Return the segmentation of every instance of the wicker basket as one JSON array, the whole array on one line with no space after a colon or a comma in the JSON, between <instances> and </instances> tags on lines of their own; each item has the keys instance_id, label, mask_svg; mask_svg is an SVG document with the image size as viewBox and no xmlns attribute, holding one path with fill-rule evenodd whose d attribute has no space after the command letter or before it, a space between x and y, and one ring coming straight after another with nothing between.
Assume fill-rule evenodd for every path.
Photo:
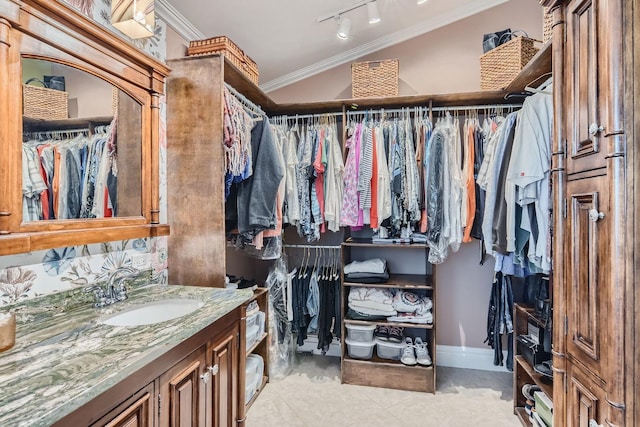
<instances>
[{"instance_id":1,"label":"wicker basket","mask_svg":"<svg viewBox=\"0 0 640 427\"><path fill-rule=\"evenodd\" d=\"M480 85L482 90L499 90L503 89L509 85L524 67L535 55L539 49L534 46L534 42L540 41L526 37L521 36L516 37L484 54L480 58L481 83Z\"/></svg>"},{"instance_id":2,"label":"wicker basket","mask_svg":"<svg viewBox=\"0 0 640 427\"><path fill-rule=\"evenodd\" d=\"M68 119L68 92L56 90L31 85L23 84L23 115L27 117L46 120Z\"/></svg>"},{"instance_id":3,"label":"wicker basket","mask_svg":"<svg viewBox=\"0 0 640 427\"><path fill-rule=\"evenodd\" d=\"M551 39L553 31L552 29L553 25L553 15L550 10L550 8L544 7L543 10L543 43Z\"/></svg>"},{"instance_id":4,"label":"wicker basket","mask_svg":"<svg viewBox=\"0 0 640 427\"><path fill-rule=\"evenodd\" d=\"M259 73L257 64L248 55L226 36L219 36L202 40L191 41L187 51L187 56L197 56L215 53L221 53L256 85L258 85Z\"/></svg>"},{"instance_id":5,"label":"wicker basket","mask_svg":"<svg viewBox=\"0 0 640 427\"><path fill-rule=\"evenodd\" d=\"M362 62L352 63L352 98L372 98L398 95L398 84L399 62L397 59L389 60Z\"/></svg>"}]
</instances>

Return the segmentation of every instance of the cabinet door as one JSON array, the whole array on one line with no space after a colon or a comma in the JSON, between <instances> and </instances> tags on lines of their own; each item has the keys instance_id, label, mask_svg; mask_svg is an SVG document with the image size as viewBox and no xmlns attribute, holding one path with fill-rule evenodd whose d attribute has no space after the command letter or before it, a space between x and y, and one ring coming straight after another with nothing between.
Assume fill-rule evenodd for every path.
<instances>
[{"instance_id":1,"label":"cabinet door","mask_svg":"<svg viewBox=\"0 0 640 427\"><path fill-rule=\"evenodd\" d=\"M124 402L108 413L98 421L90 426L92 427L152 427L154 416L154 384L151 383L136 393Z\"/></svg>"},{"instance_id":2,"label":"cabinet door","mask_svg":"<svg viewBox=\"0 0 640 427\"><path fill-rule=\"evenodd\" d=\"M580 171L605 167L604 138L600 128L603 118L601 104L607 96L602 92L601 75L603 67L607 67L603 53L599 46L599 36L601 16L599 0L574 0L569 3L566 14L567 24L565 67L567 79L566 84L566 97L568 104L566 111L567 139L567 170L568 174Z\"/></svg>"},{"instance_id":3,"label":"cabinet door","mask_svg":"<svg viewBox=\"0 0 640 427\"><path fill-rule=\"evenodd\" d=\"M570 363L568 367L567 427L590 427L590 420L596 421L596 425L607 425L605 422L607 407L606 398L606 394L602 387L586 374Z\"/></svg>"},{"instance_id":4,"label":"cabinet door","mask_svg":"<svg viewBox=\"0 0 640 427\"><path fill-rule=\"evenodd\" d=\"M212 412L212 423L213 427L226 427L235 426L237 422L237 407L238 403L237 390L238 368L238 326L220 335L220 338L214 341L210 348L210 371L213 375L212 379L208 405Z\"/></svg>"},{"instance_id":5,"label":"cabinet door","mask_svg":"<svg viewBox=\"0 0 640 427\"><path fill-rule=\"evenodd\" d=\"M206 415L205 402L207 376L205 372L206 357L206 348L203 346L189 355L162 375L160 379L160 413L159 425L174 427L204 427Z\"/></svg>"},{"instance_id":6,"label":"cabinet door","mask_svg":"<svg viewBox=\"0 0 640 427\"><path fill-rule=\"evenodd\" d=\"M567 251L565 256L567 297L567 351L572 359L583 364L601 378L604 378L607 348L605 343L608 331L616 326L610 324L607 317L607 304L609 293L609 272L611 268L609 245L610 234L609 219L608 176L597 177L567 182L567 189Z\"/></svg>"}]
</instances>

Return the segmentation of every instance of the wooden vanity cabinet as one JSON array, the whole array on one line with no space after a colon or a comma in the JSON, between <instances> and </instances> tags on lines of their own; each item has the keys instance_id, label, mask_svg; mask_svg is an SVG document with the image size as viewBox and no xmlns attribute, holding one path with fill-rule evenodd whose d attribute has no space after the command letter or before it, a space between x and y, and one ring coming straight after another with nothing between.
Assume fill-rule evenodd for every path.
<instances>
[{"instance_id":1,"label":"wooden vanity cabinet","mask_svg":"<svg viewBox=\"0 0 640 427\"><path fill-rule=\"evenodd\" d=\"M244 373L239 370L239 348L242 344L240 330L243 308L239 307L211 325L103 393L79 409L55 423L54 427L82 426L99 427L169 427L181 426L202 427L232 427L237 425L238 397L238 386Z\"/></svg>"},{"instance_id":2,"label":"wooden vanity cabinet","mask_svg":"<svg viewBox=\"0 0 640 427\"><path fill-rule=\"evenodd\" d=\"M145 237L168 235L169 226L159 224L159 168L160 104L169 68L155 59L62 1L40 0L0 0L0 94L0 176L0 256L68 246ZM117 211L112 218L108 212L61 214L55 218L80 218L76 219L46 219L25 217L23 212L22 161L24 132L67 132L81 128L92 134L95 123L107 124L117 115L117 185L117 191L110 194L117 203ZM33 70L42 79L44 74L59 72L63 69L78 77L73 87L67 74L66 90L70 100L75 99L78 107L62 108L66 101L51 102L43 112L35 114L23 108L26 91L23 87L29 68L29 61L43 63L49 68ZM89 117L98 99L109 114L105 117ZM103 91L100 97L87 94L98 87ZM100 192L95 192L94 206L99 206ZM50 92L42 99L55 98ZM115 205L105 203L105 210Z\"/></svg>"}]
</instances>

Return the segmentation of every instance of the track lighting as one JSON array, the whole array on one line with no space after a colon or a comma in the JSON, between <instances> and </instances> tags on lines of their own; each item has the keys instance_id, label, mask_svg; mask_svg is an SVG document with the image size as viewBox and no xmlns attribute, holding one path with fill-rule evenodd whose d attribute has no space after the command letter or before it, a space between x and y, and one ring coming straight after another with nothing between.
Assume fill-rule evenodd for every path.
<instances>
[{"instance_id":1,"label":"track lighting","mask_svg":"<svg viewBox=\"0 0 640 427\"><path fill-rule=\"evenodd\" d=\"M349 18L340 16L338 18L339 26L338 30L337 35L338 38L344 40L348 39L351 27L351 21Z\"/></svg>"},{"instance_id":2,"label":"track lighting","mask_svg":"<svg viewBox=\"0 0 640 427\"><path fill-rule=\"evenodd\" d=\"M369 19L369 23L372 24L379 22L380 22L380 18L377 7L377 3L375 0L368 3L367 4L368 15Z\"/></svg>"}]
</instances>

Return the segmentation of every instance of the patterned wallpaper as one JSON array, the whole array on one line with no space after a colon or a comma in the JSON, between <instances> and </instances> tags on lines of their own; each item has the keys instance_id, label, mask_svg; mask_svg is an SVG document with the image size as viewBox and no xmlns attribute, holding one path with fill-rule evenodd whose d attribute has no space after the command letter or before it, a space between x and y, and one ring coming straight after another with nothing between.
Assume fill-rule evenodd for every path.
<instances>
[{"instance_id":1,"label":"patterned wallpaper","mask_svg":"<svg viewBox=\"0 0 640 427\"><path fill-rule=\"evenodd\" d=\"M116 278L126 277L130 284L139 283L167 283L167 237L154 238L109 242L99 244L60 248L23 254L0 257L0 305L11 303L24 299L82 287ZM110 24L111 0L59 0L71 5L103 26L126 39L121 33ZM167 222L166 183L166 105L162 96L160 108L160 217L162 224ZM156 18L155 36L147 39L129 40L135 46L162 61L166 60L166 24Z\"/></svg>"}]
</instances>

